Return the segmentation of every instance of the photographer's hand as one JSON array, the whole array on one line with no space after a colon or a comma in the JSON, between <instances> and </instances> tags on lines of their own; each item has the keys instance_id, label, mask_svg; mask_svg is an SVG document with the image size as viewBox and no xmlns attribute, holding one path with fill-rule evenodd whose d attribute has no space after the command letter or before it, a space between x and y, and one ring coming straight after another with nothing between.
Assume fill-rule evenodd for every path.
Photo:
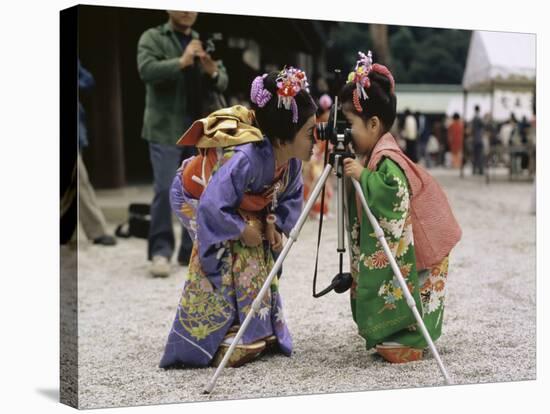
<instances>
[{"instance_id":1,"label":"photographer's hand","mask_svg":"<svg viewBox=\"0 0 550 414\"><path fill-rule=\"evenodd\" d=\"M351 158L348 158L344 159L344 172L346 176L351 177L357 180L359 180L364 168L358 161Z\"/></svg>"},{"instance_id":2,"label":"photographer's hand","mask_svg":"<svg viewBox=\"0 0 550 414\"><path fill-rule=\"evenodd\" d=\"M218 71L218 67L217 63L213 60L209 54L205 53L200 57L200 61L203 68L206 73L212 77Z\"/></svg>"},{"instance_id":3,"label":"photographer's hand","mask_svg":"<svg viewBox=\"0 0 550 414\"><path fill-rule=\"evenodd\" d=\"M205 54L204 50L203 50L201 42L197 39L192 39L189 43L180 58L180 65L182 69L187 67L193 65L195 56L196 57L202 58Z\"/></svg>"},{"instance_id":4,"label":"photographer's hand","mask_svg":"<svg viewBox=\"0 0 550 414\"><path fill-rule=\"evenodd\" d=\"M283 238L281 234L276 230L275 225L271 223L267 223L265 233L266 231L266 238L270 244L273 251L277 252L277 253L281 251L283 246Z\"/></svg>"},{"instance_id":5,"label":"photographer's hand","mask_svg":"<svg viewBox=\"0 0 550 414\"><path fill-rule=\"evenodd\" d=\"M262 243L262 236L259 230L251 225L247 224L245 228L241 234L240 239L242 243L249 247L256 247Z\"/></svg>"}]
</instances>

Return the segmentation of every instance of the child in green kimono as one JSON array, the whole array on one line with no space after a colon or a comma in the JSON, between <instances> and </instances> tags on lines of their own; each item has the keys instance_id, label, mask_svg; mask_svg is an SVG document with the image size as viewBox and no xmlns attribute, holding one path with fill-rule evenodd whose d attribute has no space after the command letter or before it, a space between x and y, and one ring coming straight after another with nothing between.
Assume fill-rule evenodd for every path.
<instances>
[{"instance_id":1,"label":"child in green kimono","mask_svg":"<svg viewBox=\"0 0 550 414\"><path fill-rule=\"evenodd\" d=\"M356 153L365 158L365 164L353 159L346 159L344 165L345 175L359 181L368 205L380 225L429 333L434 341L441 335L444 311L449 254L460 238L461 232L442 189L432 177L403 154L392 135L388 132L396 117L396 100L393 77L385 65L373 64L370 51L368 55L362 54L341 93L342 111L352 127L353 145ZM351 228L352 272L351 304L353 317L368 349L375 347L378 353L388 361L397 363L420 360L427 344L405 299L404 294L392 270L389 260L381 246L353 188L348 201Z\"/></svg>"}]
</instances>

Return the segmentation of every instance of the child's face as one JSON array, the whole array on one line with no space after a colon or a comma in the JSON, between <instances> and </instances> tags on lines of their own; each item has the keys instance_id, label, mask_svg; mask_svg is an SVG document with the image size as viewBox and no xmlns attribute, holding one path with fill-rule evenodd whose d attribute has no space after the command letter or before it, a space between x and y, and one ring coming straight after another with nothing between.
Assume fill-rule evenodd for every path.
<instances>
[{"instance_id":1,"label":"child's face","mask_svg":"<svg viewBox=\"0 0 550 414\"><path fill-rule=\"evenodd\" d=\"M354 150L361 155L369 154L375 145L381 135L381 124L379 118L375 116L366 121L365 121L352 110L351 104L346 103L343 107L343 114L351 125Z\"/></svg>"},{"instance_id":2,"label":"child's face","mask_svg":"<svg viewBox=\"0 0 550 414\"><path fill-rule=\"evenodd\" d=\"M313 153L314 140L313 135L313 129L315 128L315 124L316 120L315 115L312 115L297 133L293 142L288 144L291 156L295 158L299 159L303 161L309 161Z\"/></svg>"}]
</instances>

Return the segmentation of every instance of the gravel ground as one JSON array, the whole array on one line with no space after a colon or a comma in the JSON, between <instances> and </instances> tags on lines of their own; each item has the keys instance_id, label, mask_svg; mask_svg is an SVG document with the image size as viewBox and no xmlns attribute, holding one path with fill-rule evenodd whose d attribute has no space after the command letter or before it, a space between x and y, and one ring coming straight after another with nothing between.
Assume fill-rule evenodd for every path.
<instances>
[{"instance_id":1,"label":"gravel ground","mask_svg":"<svg viewBox=\"0 0 550 414\"><path fill-rule=\"evenodd\" d=\"M148 274L145 259L146 241L137 239L120 240L117 247L97 247L85 241L80 243L78 288L79 344L79 408L92 408L212 400L235 399L442 385L443 380L435 361L430 355L422 361L401 365L384 363L375 352L366 350L352 320L348 294L339 295L332 293L320 299L311 298L311 290L317 223L309 220L304 227L300 239L287 258L281 286L287 319L294 341L294 353L290 358L280 355L269 355L240 368L224 370L212 395L202 395L201 391L214 372L214 368L161 370L158 365L174 314L187 269L174 267L174 273L167 279L153 279ZM456 384L536 379L535 231L536 219L528 211L532 185L525 183L510 183L503 178L487 186L481 178L472 177L462 180L449 171L434 171L435 175L445 188L463 231L463 238L451 256L444 333L436 345L449 372ZM337 270L336 239L336 219L326 221L320 261L320 288L329 282Z\"/></svg>"}]
</instances>

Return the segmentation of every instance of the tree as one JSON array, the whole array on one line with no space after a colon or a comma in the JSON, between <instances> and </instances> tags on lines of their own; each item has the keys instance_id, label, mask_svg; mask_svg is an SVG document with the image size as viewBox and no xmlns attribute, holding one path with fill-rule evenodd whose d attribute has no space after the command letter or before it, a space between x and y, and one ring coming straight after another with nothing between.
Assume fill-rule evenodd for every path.
<instances>
[{"instance_id":1,"label":"tree","mask_svg":"<svg viewBox=\"0 0 550 414\"><path fill-rule=\"evenodd\" d=\"M327 58L327 63L328 69L331 73L335 69L341 69L345 77L352 70L358 58L357 51L364 51L368 50L370 43L370 36L366 24L354 23L338 23L331 31L330 40L328 45Z\"/></svg>"},{"instance_id":2,"label":"tree","mask_svg":"<svg viewBox=\"0 0 550 414\"><path fill-rule=\"evenodd\" d=\"M331 33L327 53L327 60L329 72L339 67L345 77L353 67L358 57L356 52L372 50L375 62L385 64L393 73L397 83L440 83L461 84L471 35L471 31L451 29L431 28L352 23L337 23Z\"/></svg>"},{"instance_id":3,"label":"tree","mask_svg":"<svg viewBox=\"0 0 550 414\"><path fill-rule=\"evenodd\" d=\"M410 82L410 78L409 71L411 62L414 60L416 52L417 43L411 29L405 26L401 26L397 30L390 38L390 47L392 52L393 60L392 58L393 65L389 68L392 72L397 82L407 83Z\"/></svg>"},{"instance_id":4,"label":"tree","mask_svg":"<svg viewBox=\"0 0 550 414\"><path fill-rule=\"evenodd\" d=\"M388 29L387 25L375 24L369 24L369 31L372 41L372 47L375 61L389 67L391 66L391 55L390 51L388 33Z\"/></svg>"}]
</instances>

